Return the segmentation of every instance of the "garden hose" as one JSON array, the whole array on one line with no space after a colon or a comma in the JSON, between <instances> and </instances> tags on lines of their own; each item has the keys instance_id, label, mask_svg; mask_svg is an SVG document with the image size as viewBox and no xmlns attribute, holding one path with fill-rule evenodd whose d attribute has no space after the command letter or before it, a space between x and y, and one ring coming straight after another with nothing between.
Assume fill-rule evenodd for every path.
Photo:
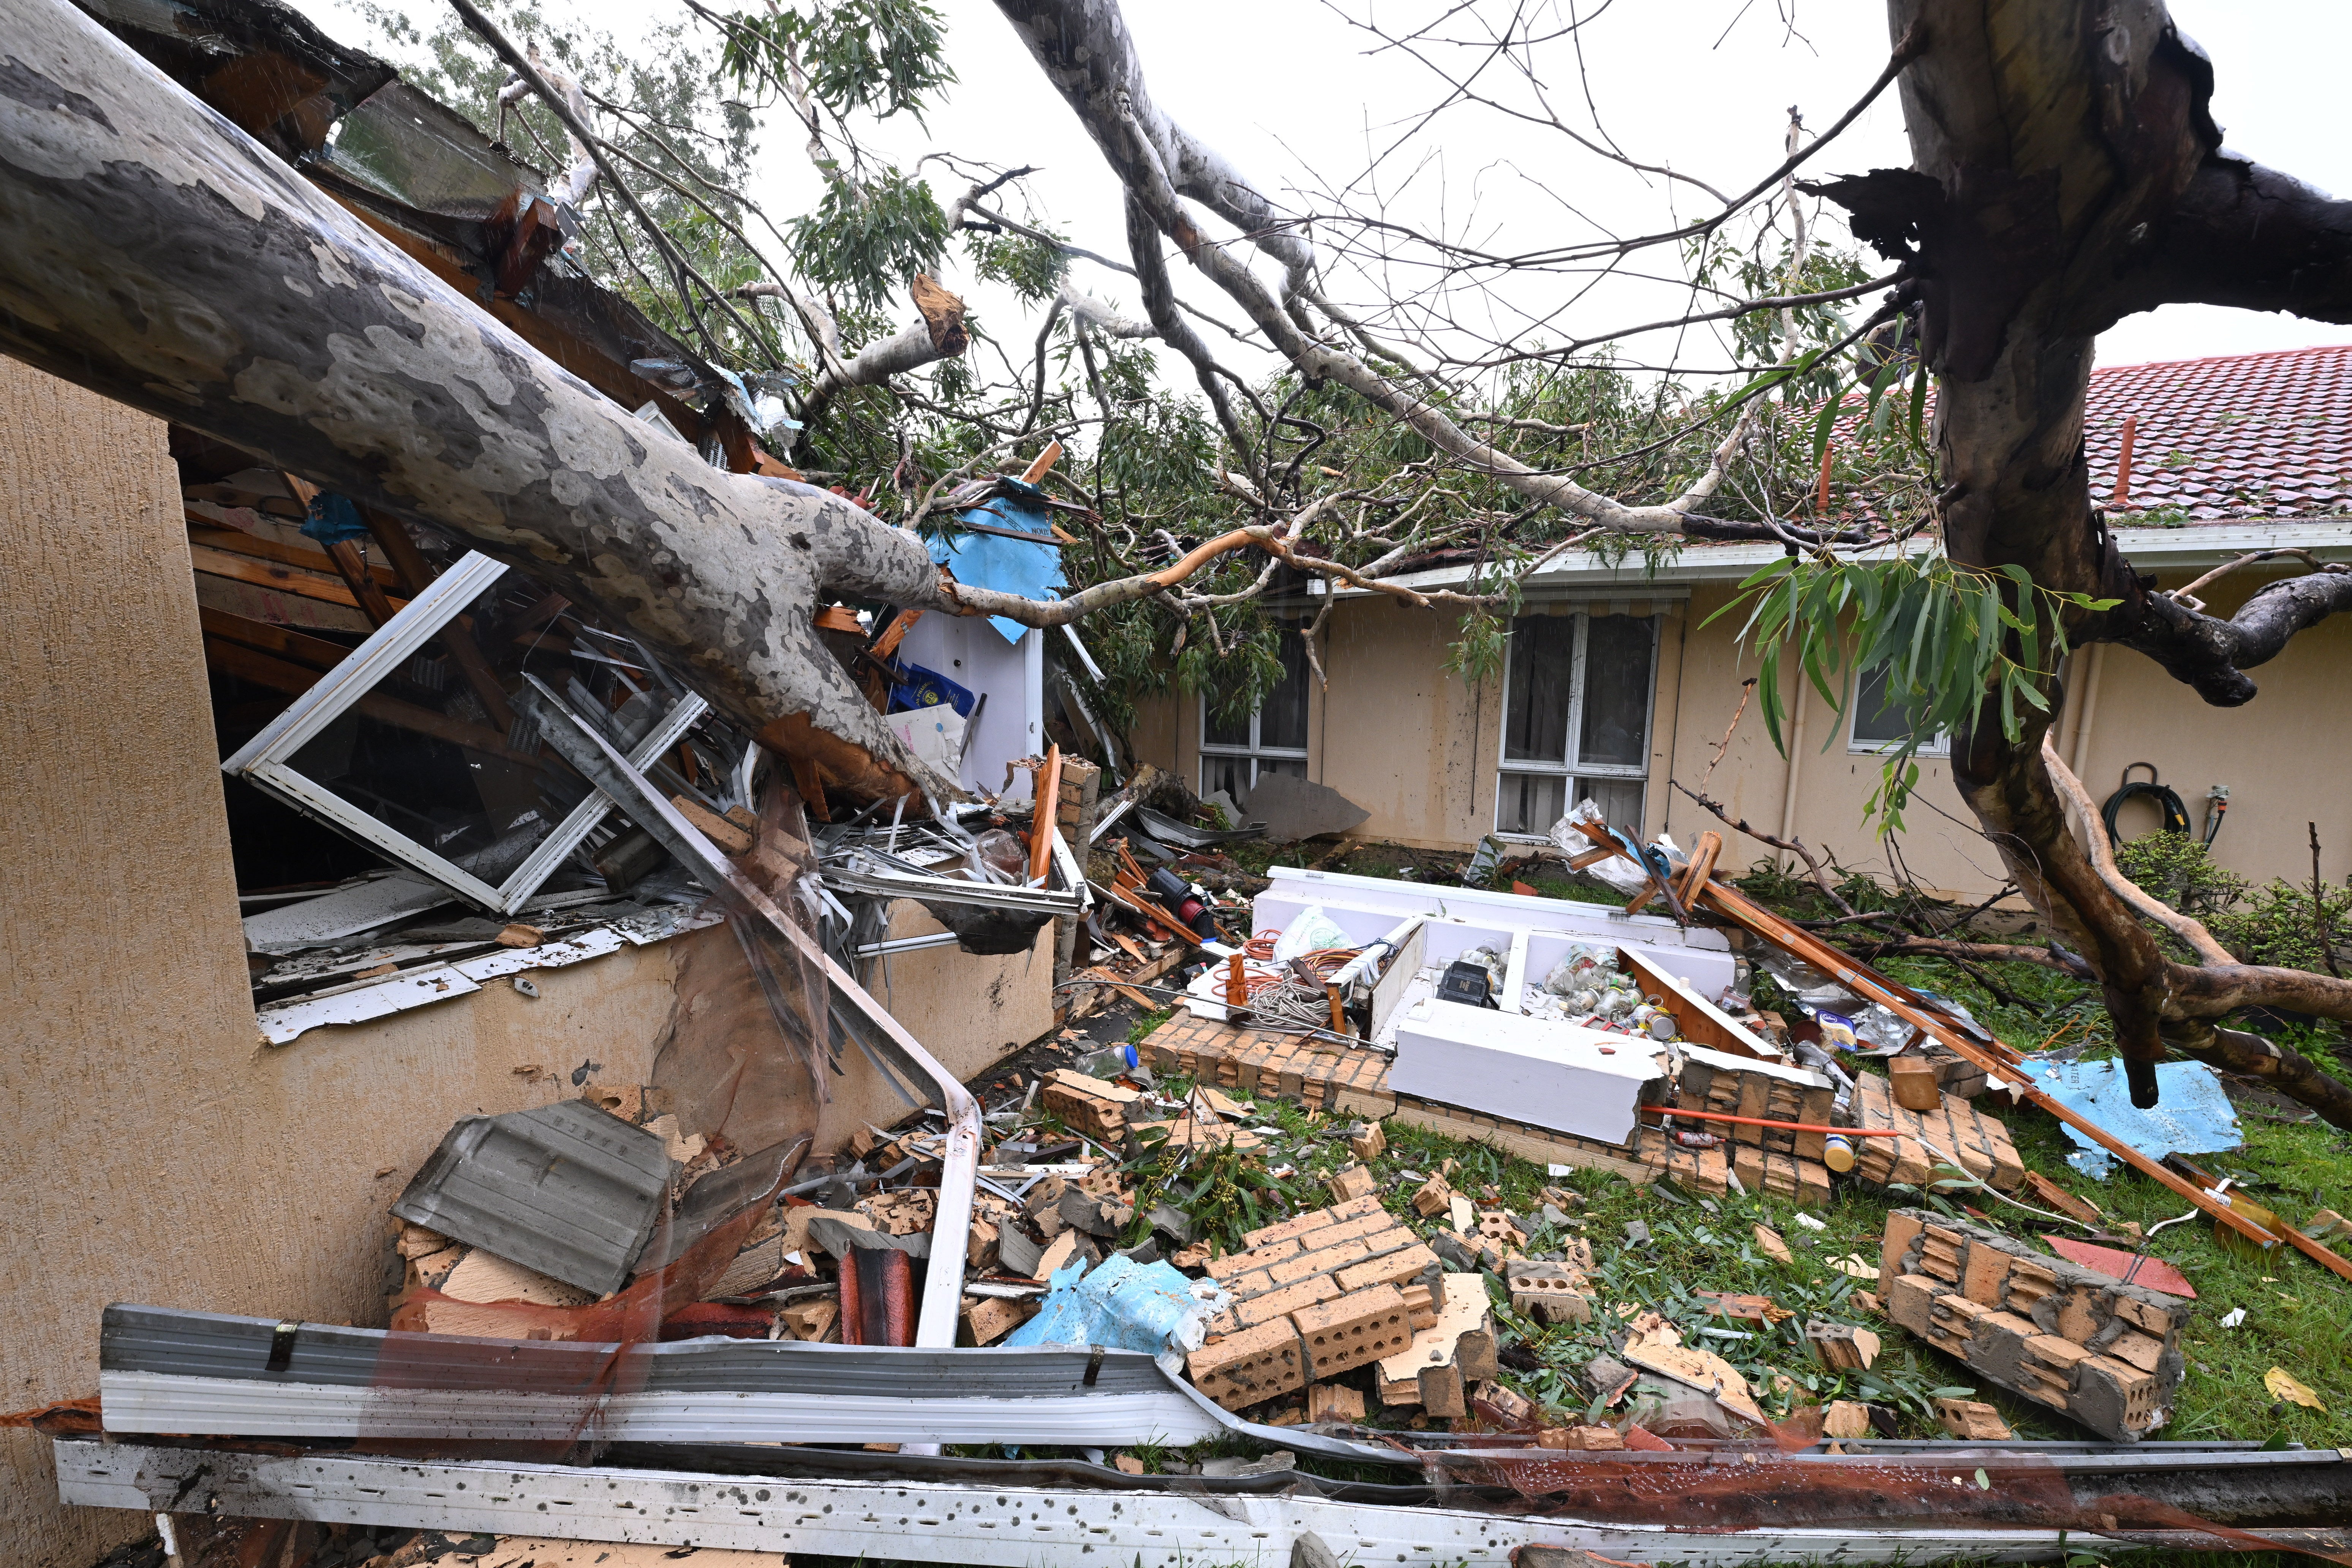
<instances>
[{"instance_id":1,"label":"garden hose","mask_svg":"<svg viewBox=\"0 0 2352 1568\"><path fill-rule=\"evenodd\" d=\"M2162 831L2187 834L2192 827L2183 801L2176 791L2158 783L2154 763L2136 763L2126 766L2122 786L2106 799L2102 808L2102 818L2112 845L2118 846L2122 843L2117 828L2117 817L2123 804L2141 796L2151 797L2162 814ZM2147 767L2151 776L2146 781L2133 781L2128 777L2132 768Z\"/></svg>"}]
</instances>

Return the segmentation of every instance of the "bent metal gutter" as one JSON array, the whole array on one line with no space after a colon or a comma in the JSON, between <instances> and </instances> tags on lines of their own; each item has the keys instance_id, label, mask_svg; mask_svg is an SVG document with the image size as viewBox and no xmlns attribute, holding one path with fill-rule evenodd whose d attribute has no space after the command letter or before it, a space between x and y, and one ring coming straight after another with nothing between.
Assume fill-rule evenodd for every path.
<instances>
[{"instance_id":1,"label":"bent metal gutter","mask_svg":"<svg viewBox=\"0 0 2352 1568\"><path fill-rule=\"evenodd\" d=\"M881 1036L877 1045L913 1076L928 1079L935 1088L948 1124L934 1231L915 1344L945 1349L953 1346L982 1138L979 1105L961 1084L755 884L751 881L669 803L603 735L581 721L537 676L528 677L541 699L544 739L740 914L764 921L824 977Z\"/></svg>"}]
</instances>

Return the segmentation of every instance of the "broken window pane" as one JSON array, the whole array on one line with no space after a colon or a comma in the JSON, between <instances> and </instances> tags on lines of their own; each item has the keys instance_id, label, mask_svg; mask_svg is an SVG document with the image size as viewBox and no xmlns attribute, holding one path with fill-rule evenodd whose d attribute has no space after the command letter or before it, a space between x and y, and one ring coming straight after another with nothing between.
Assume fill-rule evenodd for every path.
<instances>
[{"instance_id":1,"label":"broken window pane","mask_svg":"<svg viewBox=\"0 0 2352 1568\"><path fill-rule=\"evenodd\" d=\"M1503 755L1508 760L1565 763L1570 689L1577 632L1582 616L1536 615L1515 618L1510 635ZM1549 826L1549 819L1533 831Z\"/></svg>"},{"instance_id":2,"label":"broken window pane","mask_svg":"<svg viewBox=\"0 0 2352 1568\"><path fill-rule=\"evenodd\" d=\"M1653 619L1614 616L1591 618L1587 636L1583 701L1578 763L1587 766L1639 767L1644 765L1652 682Z\"/></svg>"}]
</instances>

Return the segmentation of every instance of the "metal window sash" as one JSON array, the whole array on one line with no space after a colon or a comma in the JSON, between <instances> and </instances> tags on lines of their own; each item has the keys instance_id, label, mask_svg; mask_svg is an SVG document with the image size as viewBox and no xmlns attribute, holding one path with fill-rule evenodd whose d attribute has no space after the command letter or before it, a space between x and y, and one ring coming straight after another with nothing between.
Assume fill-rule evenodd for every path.
<instances>
[{"instance_id":1,"label":"metal window sash","mask_svg":"<svg viewBox=\"0 0 2352 1568\"><path fill-rule=\"evenodd\" d=\"M1504 689L1498 744L1497 782L1492 817L1496 836L1514 840L1540 839L1542 835L1501 830L1502 779L1516 774L1573 779L1578 776L1646 784L1651 773L1646 761L1654 726L1661 617L1655 615L1645 616L1651 638L1641 743L1645 761L1638 765L1582 763L1580 755L1591 619L1589 611L1572 611L1576 623L1570 669L1570 705L1563 742L1563 761L1554 762L1507 757L1511 716L1509 663L1517 657L1515 637L1507 642Z\"/></svg>"},{"instance_id":2,"label":"metal window sash","mask_svg":"<svg viewBox=\"0 0 2352 1568\"><path fill-rule=\"evenodd\" d=\"M599 790L579 803L502 883L493 886L290 766L290 758L404 664L495 584L509 568L478 552L467 553L221 765L224 772L243 776L441 883L478 907L506 915L519 911L613 807L611 798ZM703 698L688 692L672 706L629 753L632 763L642 768L661 755L709 709Z\"/></svg>"}]
</instances>

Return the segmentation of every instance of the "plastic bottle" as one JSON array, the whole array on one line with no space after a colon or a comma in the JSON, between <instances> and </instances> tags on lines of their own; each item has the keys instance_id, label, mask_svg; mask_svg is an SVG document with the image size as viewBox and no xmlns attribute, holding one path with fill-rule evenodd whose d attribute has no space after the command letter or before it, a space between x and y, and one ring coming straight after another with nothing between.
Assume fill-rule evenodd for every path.
<instances>
[{"instance_id":1,"label":"plastic bottle","mask_svg":"<svg viewBox=\"0 0 2352 1568\"><path fill-rule=\"evenodd\" d=\"M1850 1172L1855 1164L1855 1154L1852 1140L1841 1134L1832 1133L1825 1136L1822 1163L1831 1172L1843 1173Z\"/></svg>"},{"instance_id":2,"label":"plastic bottle","mask_svg":"<svg viewBox=\"0 0 2352 1568\"><path fill-rule=\"evenodd\" d=\"M1139 1058L1135 1046L1123 1044L1081 1058L1075 1069L1089 1077L1108 1079L1134 1070L1139 1066Z\"/></svg>"}]
</instances>

